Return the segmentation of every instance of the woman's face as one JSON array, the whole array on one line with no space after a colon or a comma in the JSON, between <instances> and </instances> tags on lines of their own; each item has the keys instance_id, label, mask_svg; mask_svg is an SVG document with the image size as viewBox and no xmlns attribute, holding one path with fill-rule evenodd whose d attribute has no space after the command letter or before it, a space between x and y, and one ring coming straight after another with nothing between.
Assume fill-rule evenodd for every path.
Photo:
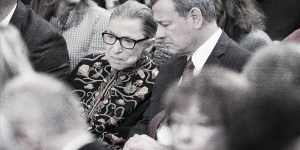
<instances>
[{"instance_id":1,"label":"woman's face","mask_svg":"<svg viewBox=\"0 0 300 150\"><path fill-rule=\"evenodd\" d=\"M171 119L170 127L172 138L172 146L174 150L204 150L213 149L213 145L218 143L219 142L217 137L221 130L220 127L216 126L210 124L209 117L202 113L201 114L199 108L196 103L195 105L191 105L184 111L176 112L175 110L170 116L170 121Z\"/></svg>"},{"instance_id":2,"label":"woman's face","mask_svg":"<svg viewBox=\"0 0 300 150\"><path fill-rule=\"evenodd\" d=\"M113 69L117 70L121 70L125 69L134 65L141 56L142 52L149 46L150 40L143 35L143 28L141 19L125 18L117 17L111 19L109 23L108 30L104 33L108 33L105 37L103 33L103 38L105 45L106 54L106 58Z\"/></svg>"}]
</instances>

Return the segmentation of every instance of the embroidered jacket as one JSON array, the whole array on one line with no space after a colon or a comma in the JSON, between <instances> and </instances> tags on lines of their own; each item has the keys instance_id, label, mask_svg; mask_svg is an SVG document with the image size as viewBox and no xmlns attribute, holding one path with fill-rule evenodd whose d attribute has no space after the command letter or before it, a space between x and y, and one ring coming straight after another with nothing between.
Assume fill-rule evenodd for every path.
<instances>
[{"instance_id":1,"label":"embroidered jacket","mask_svg":"<svg viewBox=\"0 0 300 150\"><path fill-rule=\"evenodd\" d=\"M153 85L158 72L157 67L149 57L145 56L137 62L135 66L121 71L113 71L107 61L103 59L104 54L92 54L92 55L85 56L72 73L71 78L71 83L74 88L74 92L79 95L82 104L90 126L90 131L95 134L99 141L103 141L104 137L120 125L124 119L134 112L136 108L150 96Z\"/></svg>"}]
</instances>

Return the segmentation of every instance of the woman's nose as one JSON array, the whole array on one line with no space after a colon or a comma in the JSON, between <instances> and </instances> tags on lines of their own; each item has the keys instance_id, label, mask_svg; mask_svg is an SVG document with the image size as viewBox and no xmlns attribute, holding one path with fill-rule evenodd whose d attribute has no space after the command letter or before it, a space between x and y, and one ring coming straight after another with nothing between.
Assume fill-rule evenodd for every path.
<instances>
[{"instance_id":1,"label":"woman's nose","mask_svg":"<svg viewBox=\"0 0 300 150\"><path fill-rule=\"evenodd\" d=\"M110 50L114 53L121 53L122 52L122 48L120 44L119 40L118 40L112 45Z\"/></svg>"}]
</instances>

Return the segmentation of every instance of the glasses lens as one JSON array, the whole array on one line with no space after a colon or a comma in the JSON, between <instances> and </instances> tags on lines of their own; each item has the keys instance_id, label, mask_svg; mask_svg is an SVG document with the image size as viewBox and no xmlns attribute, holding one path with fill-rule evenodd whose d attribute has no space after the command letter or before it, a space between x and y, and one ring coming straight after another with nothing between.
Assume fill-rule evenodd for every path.
<instances>
[{"instance_id":1,"label":"glasses lens","mask_svg":"<svg viewBox=\"0 0 300 150\"><path fill-rule=\"evenodd\" d=\"M108 44L114 44L116 41L116 37L113 35L108 33L104 33L103 36L103 41Z\"/></svg>"},{"instance_id":2,"label":"glasses lens","mask_svg":"<svg viewBox=\"0 0 300 150\"><path fill-rule=\"evenodd\" d=\"M136 41L128 38L121 38L121 43L124 48L130 49L134 48Z\"/></svg>"}]
</instances>

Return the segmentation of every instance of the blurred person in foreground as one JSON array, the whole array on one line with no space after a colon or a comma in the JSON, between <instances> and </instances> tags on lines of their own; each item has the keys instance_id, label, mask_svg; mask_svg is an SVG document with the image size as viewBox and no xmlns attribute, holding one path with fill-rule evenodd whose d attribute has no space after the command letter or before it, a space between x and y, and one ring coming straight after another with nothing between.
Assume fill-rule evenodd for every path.
<instances>
[{"instance_id":1,"label":"blurred person in foreground","mask_svg":"<svg viewBox=\"0 0 300 150\"><path fill-rule=\"evenodd\" d=\"M259 50L255 54L249 61L244 68L243 73L246 77L255 87L260 88L269 89L276 88L285 84L293 85L297 87L300 86L300 45L291 43L286 43L282 42L282 43L270 45Z\"/></svg>"},{"instance_id":2,"label":"blurred person in foreground","mask_svg":"<svg viewBox=\"0 0 300 150\"><path fill-rule=\"evenodd\" d=\"M1 93L2 89L7 82L16 76L24 72L32 72L33 70L28 57L28 53L27 48L19 32L14 26L10 25L6 26L1 26L0 24L0 86L0 91Z\"/></svg>"},{"instance_id":3,"label":"blurred person in foreground","mask_svg":"<svg viewBox=\"0 0 300 150\"><path fill-rule=\"evenodd\" d=\"M110 150L103 147L100 143L94 142L93 136L87 131L87 125L85 120L81 113L82 108L77 98L73 95L72 91L61 82L51 77L45 75L33 73L24 73L11 80L13 81L8 82L1 97L1 112L9 125L12 133L12 138L16 143L18 145L25 149L38 150L60 150L58 149L67 150Z\"/></svg>"},{"instance_id":4,"label":"blurred person in foreground","mask_svg":"<svg viewBox=\"0 0 300 150\"><path fill-rule=\"evenodd\" d=\"M226 136L224 129L227 125L227 116L229 106L234 105L248 94L250 87L246 79L239 74L222 68L208 68L199 76L183 82L180 86L174 84L168 91L164 99L165 106L164 116L164 120L161 124L161 126L157 133L158 142L145 135L136 135L129 139L125 145L123 150L169 150L167 149L176 150L225 150L227 145Z\"/></svg>"},{"instance_id":5,"label":"blurred person in foreground","mask_svg":"<svg viewBox=\"0 0 300 150\"><path fill-rule=\"evenodd\" d=\"M253 93L247 100L241 101L239 107L233 108L230 121L231 125L228 135L229 139L229 149L234 150L251 150L255 149L278 150L297 149L297 143L299 143L300 131L300 114L300 93L299 89L300 83L300 46L296 44L280 42L260 49L249 61L245 67L243 74L249 81L249 82L253 87Z\"/></svg>"},{"instance_id":6,"label":"blurred person in foreground","mask_svg":"<svg viewBox=\"0 0 300 150\"><path fill-rule=\"evenodd\" d=\"M226 130L227 136L228 149L233 150L258 150L256 149L265 150L293 150L299 149L299 145L300 129L300 97L299 86L292 84L289 82L282 82L279 80L278 84L270 88L268 86L258 87L253 86L253 93L247 98L245 98L238 102L239 104L232 107L228 119L229 125Z\"/></svg>"},{"instance_id":7,"label":"blurred person in foreground","mask_svg":"<svg viewBox=\"0 0 300 150\"><path fill-rule=\"evenodd\" d=\"M89 54L94 53L103 53L104 51L102 36L102 32L105 30L110 14L108 11L98 6L94 1L90 0L33 0L31 4L34 11L56 27L65 39L67 44L70 59L71 69L74 69L81 59L83 57Z\"/></svg>"},{"instance_id":8,"label":"blurred person in foreground","mask_svg":"<svg viewBox=\"0 0 300 150\"><path fill-rule=\"evenodd\" d=\"M22 37L26 44L28 48L28 54L33 67L36 71L50 74L60 79L66 79L67 75L70 73L68 53L66 43L64 39L57 31L53 26L39 16L34 13L31 9L27 7L19 0L0 0L0 25L5 26L11 24L15 26L20 32Z\"/></svg>"},{"instance_id":9,"label":"blurred person in foreground","mask_svg":"<svg viewBox=\"0 0 300 150\"><path fill-rule=\"evenodd\" d=\"M143 54L147 49L153 45L153 39L157 29L157 25L154 21L151 9L146 6L135 1L129 1L113 9L109 22L107 30L102 35L106 48L105 54L94 54L84 57L72 73L70 79L71 84L74 88L74 92L78 94L85 111L90 127L90 131L96 136L99 141L104 141L114 146L118 146L127 138L129 130L137 121L149 103L148 99L151 93L158 71L157 67L148 56Z\"/></svg>"}]
</instances>

